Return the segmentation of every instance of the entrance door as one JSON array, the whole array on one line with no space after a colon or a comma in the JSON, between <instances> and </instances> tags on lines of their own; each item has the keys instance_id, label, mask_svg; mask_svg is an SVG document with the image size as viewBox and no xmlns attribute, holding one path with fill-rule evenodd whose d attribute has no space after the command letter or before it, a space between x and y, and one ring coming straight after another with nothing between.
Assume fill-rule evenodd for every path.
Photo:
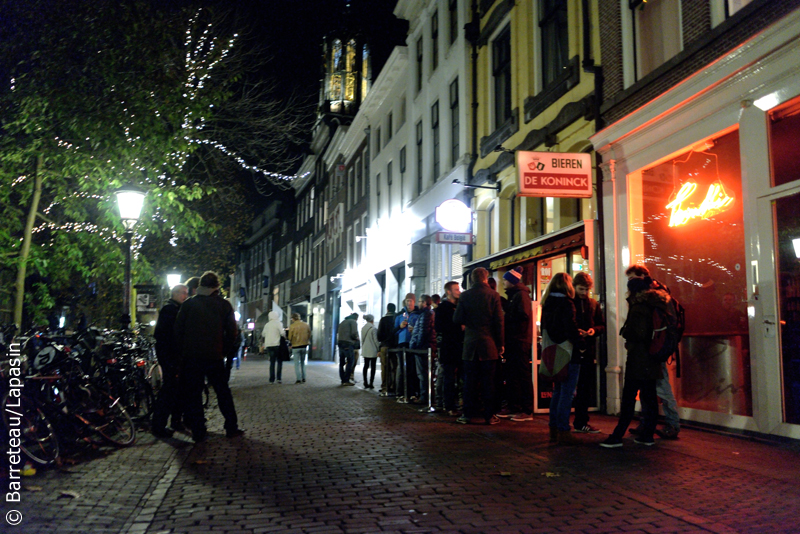
<instances>
[{"instance_id":1,"label":"entrance door","mask_svg":"<svg viewBox=\"0 0 800 534\"><path fill-rule=\"evenodd\" d=\"M790 194L769 200L774 240L774 249L772 256L775 262L775 283L777 302L773 310L777 309L777 316L766 306L762 320L765 345L777 346L777 359L773 385L780 379L780 395L782 423L800 424L800 208L800 191L794 189ZM776 354L775 350L767 353Z\"/></svg>"}]
</instances>

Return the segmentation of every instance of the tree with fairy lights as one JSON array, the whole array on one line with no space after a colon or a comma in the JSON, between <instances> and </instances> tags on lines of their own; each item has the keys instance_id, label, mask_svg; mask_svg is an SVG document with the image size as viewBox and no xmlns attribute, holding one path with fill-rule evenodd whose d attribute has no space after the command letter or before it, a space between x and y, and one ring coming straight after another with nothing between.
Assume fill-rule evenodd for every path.
<instances>
[{"instance_id":1,"label":"tree with fairy lights","mask_svg":"<svg viewBox=\"0 0 800 534\"><path fill-rule=\"evenodd\" d=\"M111 310L119 310L123 255L120 246L123 231L112 195L120 185L131 182L148 191L144 211L134 237L134 277L141 282L154 280L156 269L170 252L162 246L149 247L157 256L147 257L145 243L201 243L193 248L198 256L208 254L202 243L223 231L232 241L216 245L232 249L246 226L247 206L241 173L249 174L260 191L289 188L294 177L285 174L293 163L286 149L299 142L308 128L296 103L275 101L262 81L253 81L254 56L240 46L242 37L230 29L234 24L205 10L187 11L159 8L149 2L94 2L33 0L4 7L7 23L0 30L0 187L0 292L0 301L14 322L40 322L55 304L95 301ZM104 313L94 309L93 320Z\"/></svg>"}]
</instances>

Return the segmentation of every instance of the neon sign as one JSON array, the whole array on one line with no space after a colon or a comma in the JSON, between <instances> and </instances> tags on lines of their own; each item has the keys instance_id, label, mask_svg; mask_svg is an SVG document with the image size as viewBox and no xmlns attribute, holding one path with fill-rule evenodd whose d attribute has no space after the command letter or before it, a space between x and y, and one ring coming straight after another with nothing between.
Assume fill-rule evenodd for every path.
<instances>
[{"instance_id":1,"label":"neon sign","mask_svg":"<svg viewBox=\"0 0 800 534\"><path fill-rule=\"evenodd\" d=\"M672 211L670 218L669 226L672 227L683 225L693 218L697 218L706 219L716 214L724 211L730 208L734 201L733 197L728 196L721 183L717 182L710 185L703 201L696 207L684 207L684 203L691 197L697 188L697 183L685 182L681 187L677 194L675 199L665 206Z\"/></svg>"}]
</instances>

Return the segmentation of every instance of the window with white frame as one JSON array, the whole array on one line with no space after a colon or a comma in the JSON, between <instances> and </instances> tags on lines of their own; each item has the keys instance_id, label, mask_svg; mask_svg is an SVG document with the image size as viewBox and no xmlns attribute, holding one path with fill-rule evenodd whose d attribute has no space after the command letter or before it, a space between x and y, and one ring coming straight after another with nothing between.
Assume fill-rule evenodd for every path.
<instances>
[{"instance_id":1,"label":"window with white frame","mask_svg":"<svg viewBox=\"0 0 800 534\"><path fill-rule=\"evenodd\" d=\"M346 250L346 264L348 268L353 268L354 264L353 262L354 258L353 249L354 240L353 233L353 227L348 225L347 230L347 235L346 239L347 243Z\"/></svg>"},{"instance_id":2,"label":"window with white frame","mask_svg":"<svg viewBox=\"0 0 800 534\"><path fill-rule=\"evenodd\" d=\"M361 230L360 219L356 219L354 222L354 234L355 238L354 247L354 264L356 267L360 265L362 260L362 256L360 244L361 238L359 237L361 234Z\"/></svg>"},{"instance_id":3,"label":"window with white frame","mask_svg":"<svg viewBox=\"0 0 800 534\"><path fill-rule=\"evenodd\" d=\"M362 198L363 194L363 169L361 165L361 159L357 158L355 161L356 185L355 190L358 199Z\"/></svg>"},{"instance_id":4,"label":"window with white frame","mask_svg":"<svg viewBox=\"0 0 800 534\"><path fill-rule=\"evenodd\" d=\"M387 117L387 129L386 142L388 145L388 142L392 139L393 133L393 113L390 112Z\"/></svg>"},{"instance_id":5,"label":"window with white frame","mask_svg":"<svg viewBox=\"0 0 800 534\"><path fill-rule=\"evenodd\" d=\"M393 164L391 160L387 164L387 216L391 218L391 205L393 197L392 188L393 177L392 174L393 168Z\"/></svg>"},{"instance_id":6,"label":"window with white frame","mask_svg":"<svg viewBox=\"0 0 800 534\"><path fill-rule=\"evenodd\" d=\"M511 78L511 42L510 25L507 25L492 42L492 62L494 127L499 128L511 117L512 107L511 97L512 93Z\"/></svg>"},{"instance_id":7,"label":"window with white frame","mask_svg":"<svg viewBox=\"0 0 800 534\"><path fill-rule=\"evenodd\" d=\"M423 71L423 39L421 35L416 44L416 50L417 54L416 59L416 91L418 92L422 89Z\"/></svg>"},{"instance_id":8,"label":"window with white frame","mask_svg":"<svg viewBox=\"0 0 800 534\"><path fill-rule=\"evenodd\" d=\"M459 107L458 84L458 80L457 78L450 84L449 93L450 112L451 134L451 167L455 166L458 160L460 153L460 148L459 144L460 140L459 125Z\"/></svg>"},{"instance_id":9,"label":"window with white frame","mask_svg":"<svg viewBox=\"0 0 800 534\"><path fill-rule=\"evenodd\" d=\"M423 138L422 121L420 120L416 125L416 154L417 158L416 165L416 183L417 187L416 194L417 196L421 194L423 190Z\"/></svg>"},{"instance_id":10,"label":"window with white frame","mask_svg":"<svg viewBox=\"0 0 800 534\"><path fill-rule=\"evenodd\" d=\"M406 119L406 101L405 96L402 96L400 100L399 109L398 125L398 129L405 123Z\"/></svg>"},{"instance_id":11,"label":"window with white frame","mask_svg":"<svg viewBox=\"0 0 800 534\"><path fill-rule=\"evenodd\" d=\"M440 145L439 140L440 136L439 121L439 101L437 100L431 107L432 148L432 158L433 172L432 176L434 181L438 179L440 171Z\"/></svg>"},{"instance_id":12,"label":"window with white frame","mask_svg":"<svg viewBox=\"0 0 800 534\"><path fill-rule=\"evenodd\" d=\"M400 175L400 182L399 186L400 194L400 206L402 211L403 207L405 203L404 197L405 193L405 183L404 178L406 170L406 146L403 146L399 152L398 163Z\"/></svg>"},{"instance_id":13,"label":"window with white frame","mask_svg":"<svg viewBox=\"0 0 800 534\"><path fill-rule=\"evenodd\" d=\"M355 197L355 183L354 168L350 167L348 170L348 182L347 193L348 207L352 207L357 200Z\"/></svg>"},{"instance_id":14,"label":"window with white frame","mask_svg":"<svg viewBox=\"0 0 800 534\"><path fill-rule=\"evenodd\" d=\"M376 214L379 219L381 216L381 173L377 173L376 178Z\"/></svg>"},{"instance_id":15,"label":"window with white frame","mask_svg":"<svg viewBox=\"0 0 800 534\"><path fill-rule=\"evenodd\" d=\"M711 20L712 29L717 26L728 18L734 15L747 5L753 1L751 0L710 0Z\"/></svg>"},{"instance_id":16,"label":"window with white frame","mask_svg":"<svg viewBox=\"0 0 800 534\"><path fill-rule=\"evenodd\" d=\"M379 126L377 129L376 127L375 138L375 158L380 153L381 147L381 129Z\"/></svg>"},{"instance_id":17,"label":"window with white frame","mask_svg":"<svg viewBox=\"0 0 800 534\"><path fill-rule=\"evenodd\" d=\"M433 13L431 20L431 72L434 72L438 66L438 53L439 31L439 25L438 10Z\"/></svg>"},{"instance_id":18,"label":"window with white frame","mask_svg":"<svg viewBox=\"0 0 800 534\"><path fill-rule=\"evenodd\" d=\"M677 0L623 0L623 25L629 28L628 32L631 37L629 41L627 65L625 80L628 87L645 76L679 53L683 47L682 38L681 3Z\"/></svg>"},{"instance_id":19,"label":"window with white frame","mask_svg":"<svg viewBox=\"0 0 800 534\"><path fill-rule=\"evenodd\" d=\"M457 38L459 29L458 22L458 0L448 0L449 24L449 41L451 45L454 44Z\"/></svg>"}]
</instances>

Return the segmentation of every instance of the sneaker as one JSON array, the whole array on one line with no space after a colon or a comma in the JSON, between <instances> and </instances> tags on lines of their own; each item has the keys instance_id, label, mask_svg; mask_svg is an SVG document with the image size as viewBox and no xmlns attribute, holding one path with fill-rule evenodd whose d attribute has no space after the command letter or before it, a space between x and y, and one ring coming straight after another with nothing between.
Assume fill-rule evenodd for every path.
<instances>
[{"instance_id":1,"label":"sneaker","mask_svg":"<svg viewBox=\"0 0 800 534\"><path fill-rule=\"evenodd\" d=\"M296 380L295 384L301 384L302 382L300 380Z\"/></svg>"},{"instance_id":2,"label":"sneaker","mask_svg":"<svg viewBox=\"0 0 800 534\"><path fill-rule=\"evenodd\" d=\"M511 421L520 422L530 421L534 420L532 414L522 413L518 413L516 414L515 414L511 417Z\"/></svg>"},{"instance_id":3,"label":"sneaker","mask_svg":"<svg viewBox=\"0 0 800 534\"><path fill-rule=\"evenodd\" d=\"M628 432L633 435L635 436L640 435L643 431L643 425L640 423L637 427L629 429Z\"/></svg>"},{"instance_id":4,"label":"sneaker","mask_svg":"<svg viewBox=\"0 0 800 534\"><path fill-rule=\"evenodd\" d=\"M470 424L471 420L467 417L463 415L459 417L458 417L455 422L459 424Z\"/></svg>"},{"instance_id":5,"label":"sneaker","mask_svg":"<svg viewBox=\"0 0 800 534\"><path fill-rule=\"evenodd\" d=\"M587 424L580 427L575 427L572 432L579 433L586 433L595 434L600 433L599 429L590 425Z\"/></svg>"},{"instance_id":6,"label":"sneaker","mask_svg":"<svg viewBox=\"0 0 800 534\"><path fill-rule=\"evenodd\" d=\"M345 382L341 385L348 386L355 386L356 384L352 382Z\"/></svg>"},{"instance_id":7,"label":"sneaker","mask_svg":"<svg viewBox=\"0 0 800 534\"><path fill-rule=\"evenodd\" d=\"M406 404L409 402L405 399L405 397L400 396L402 397L397 398L397 403Z\"/></svg>"},{"instance_id":8,"label":"sneaker","mask_svg":"<svg viewBox=\"0 0 800 534\"><path fill-rule=\"evenodd\" d=\"M605 448L618 448L623 446L622 439L612 435L599 445Z\"/></svg>"},{"instance_id":9,"label":"sneaker","mask_svg":"<svg viewBox=\"0 0 800 534\"><path fill-rule=\"evenodd\" d=\"M389 395L385 392L380 392L379 395L381 397L386 397Z\"/></svg>"},{"instance_id":10,"label":"sneaker","mask_svg":"<svg viewBox=\"0 0 800 534\"><path fill-rule=\"evenodd\" d=\"M501 422L500 418L493 414L490 418L486 419L485 424L488 425L495 425L500 423Z\"/></svg>"},{"instance_id":11,"label":"sneaker","mask_svg":"<svg viewBox=\"0 0 800 534\"><path fill-rule=\"evenodd\" d=\"M503 408L502 410L495 414L497 418L509 419L516 415L518 415L517 414L508 410L507 408Z\"/></svg>"},{"instance_id":12,"label":"sneaker","mask_svg":"<svg viewBox=\"0 0 800 534\"><path fill-rule=\"evenodd\" d=\"M655 440L651 437L649 437L649 438L640 436L634 439L635 443L646 446L651 446L655 445Z\"/></svg>"},{"instance_id":13,"label":"sneaker","mask_svg":"<svg viewBox=\"0 0 800 534\"><path fill-rule=\"evenodd\" d=\"M302 379L302 383L305 383L307 381L304 379Z\"/></svg>"},{"instance_id":14,"label":"sneaker","mask_svg":"<svg viewBox=\"0 0 800 534\"><path fill-rule=\"evenodd\" d=\"M162 438L171 438L173 435L174 431L166 428L162 428L164 429L152 429L151 432L155 437Z\"/></svg>"},{"instance_id":15,"label":"sneaker","mask_svg":"<svg viewBox=\"0 0 800 534\"><path fill-rule=\"evenodd\" d=\"M230 430L226 431L226 437L229 438L233 438L241 436L245 433L245 431L241 429L237 428L238 429Z\"/></svg>"},{"instance_id":16,"label":"sneaker","mask_svg":"<svg viewBox=\"0 0 800 534\"><path fill-rule=\"evenodd\" d=\"M457 410L451 410L447 412L447 415L457 417L461 415L461 413Z\"/></svg>"},{"instance_id":17,"label":"sneaker","mask_svg":"<svg viewBox=\"0 0 800 534\"><path fill-rule=\"evenodd\" d=\"M656 429L655 432L658 436L664 439L678 439L679 430L674 427L670 426L666 426L663 430Z\"/></svg>"},{"instance_id":18,"label":"sneaker","mask_svg":"<svg viewBox=\"0 0 800 534\"><path fill-rule=\"evenodd\" d=\"M282 381L281 380L277 380L277 384L282 384Z\"/></svg>"}]
</instances>

